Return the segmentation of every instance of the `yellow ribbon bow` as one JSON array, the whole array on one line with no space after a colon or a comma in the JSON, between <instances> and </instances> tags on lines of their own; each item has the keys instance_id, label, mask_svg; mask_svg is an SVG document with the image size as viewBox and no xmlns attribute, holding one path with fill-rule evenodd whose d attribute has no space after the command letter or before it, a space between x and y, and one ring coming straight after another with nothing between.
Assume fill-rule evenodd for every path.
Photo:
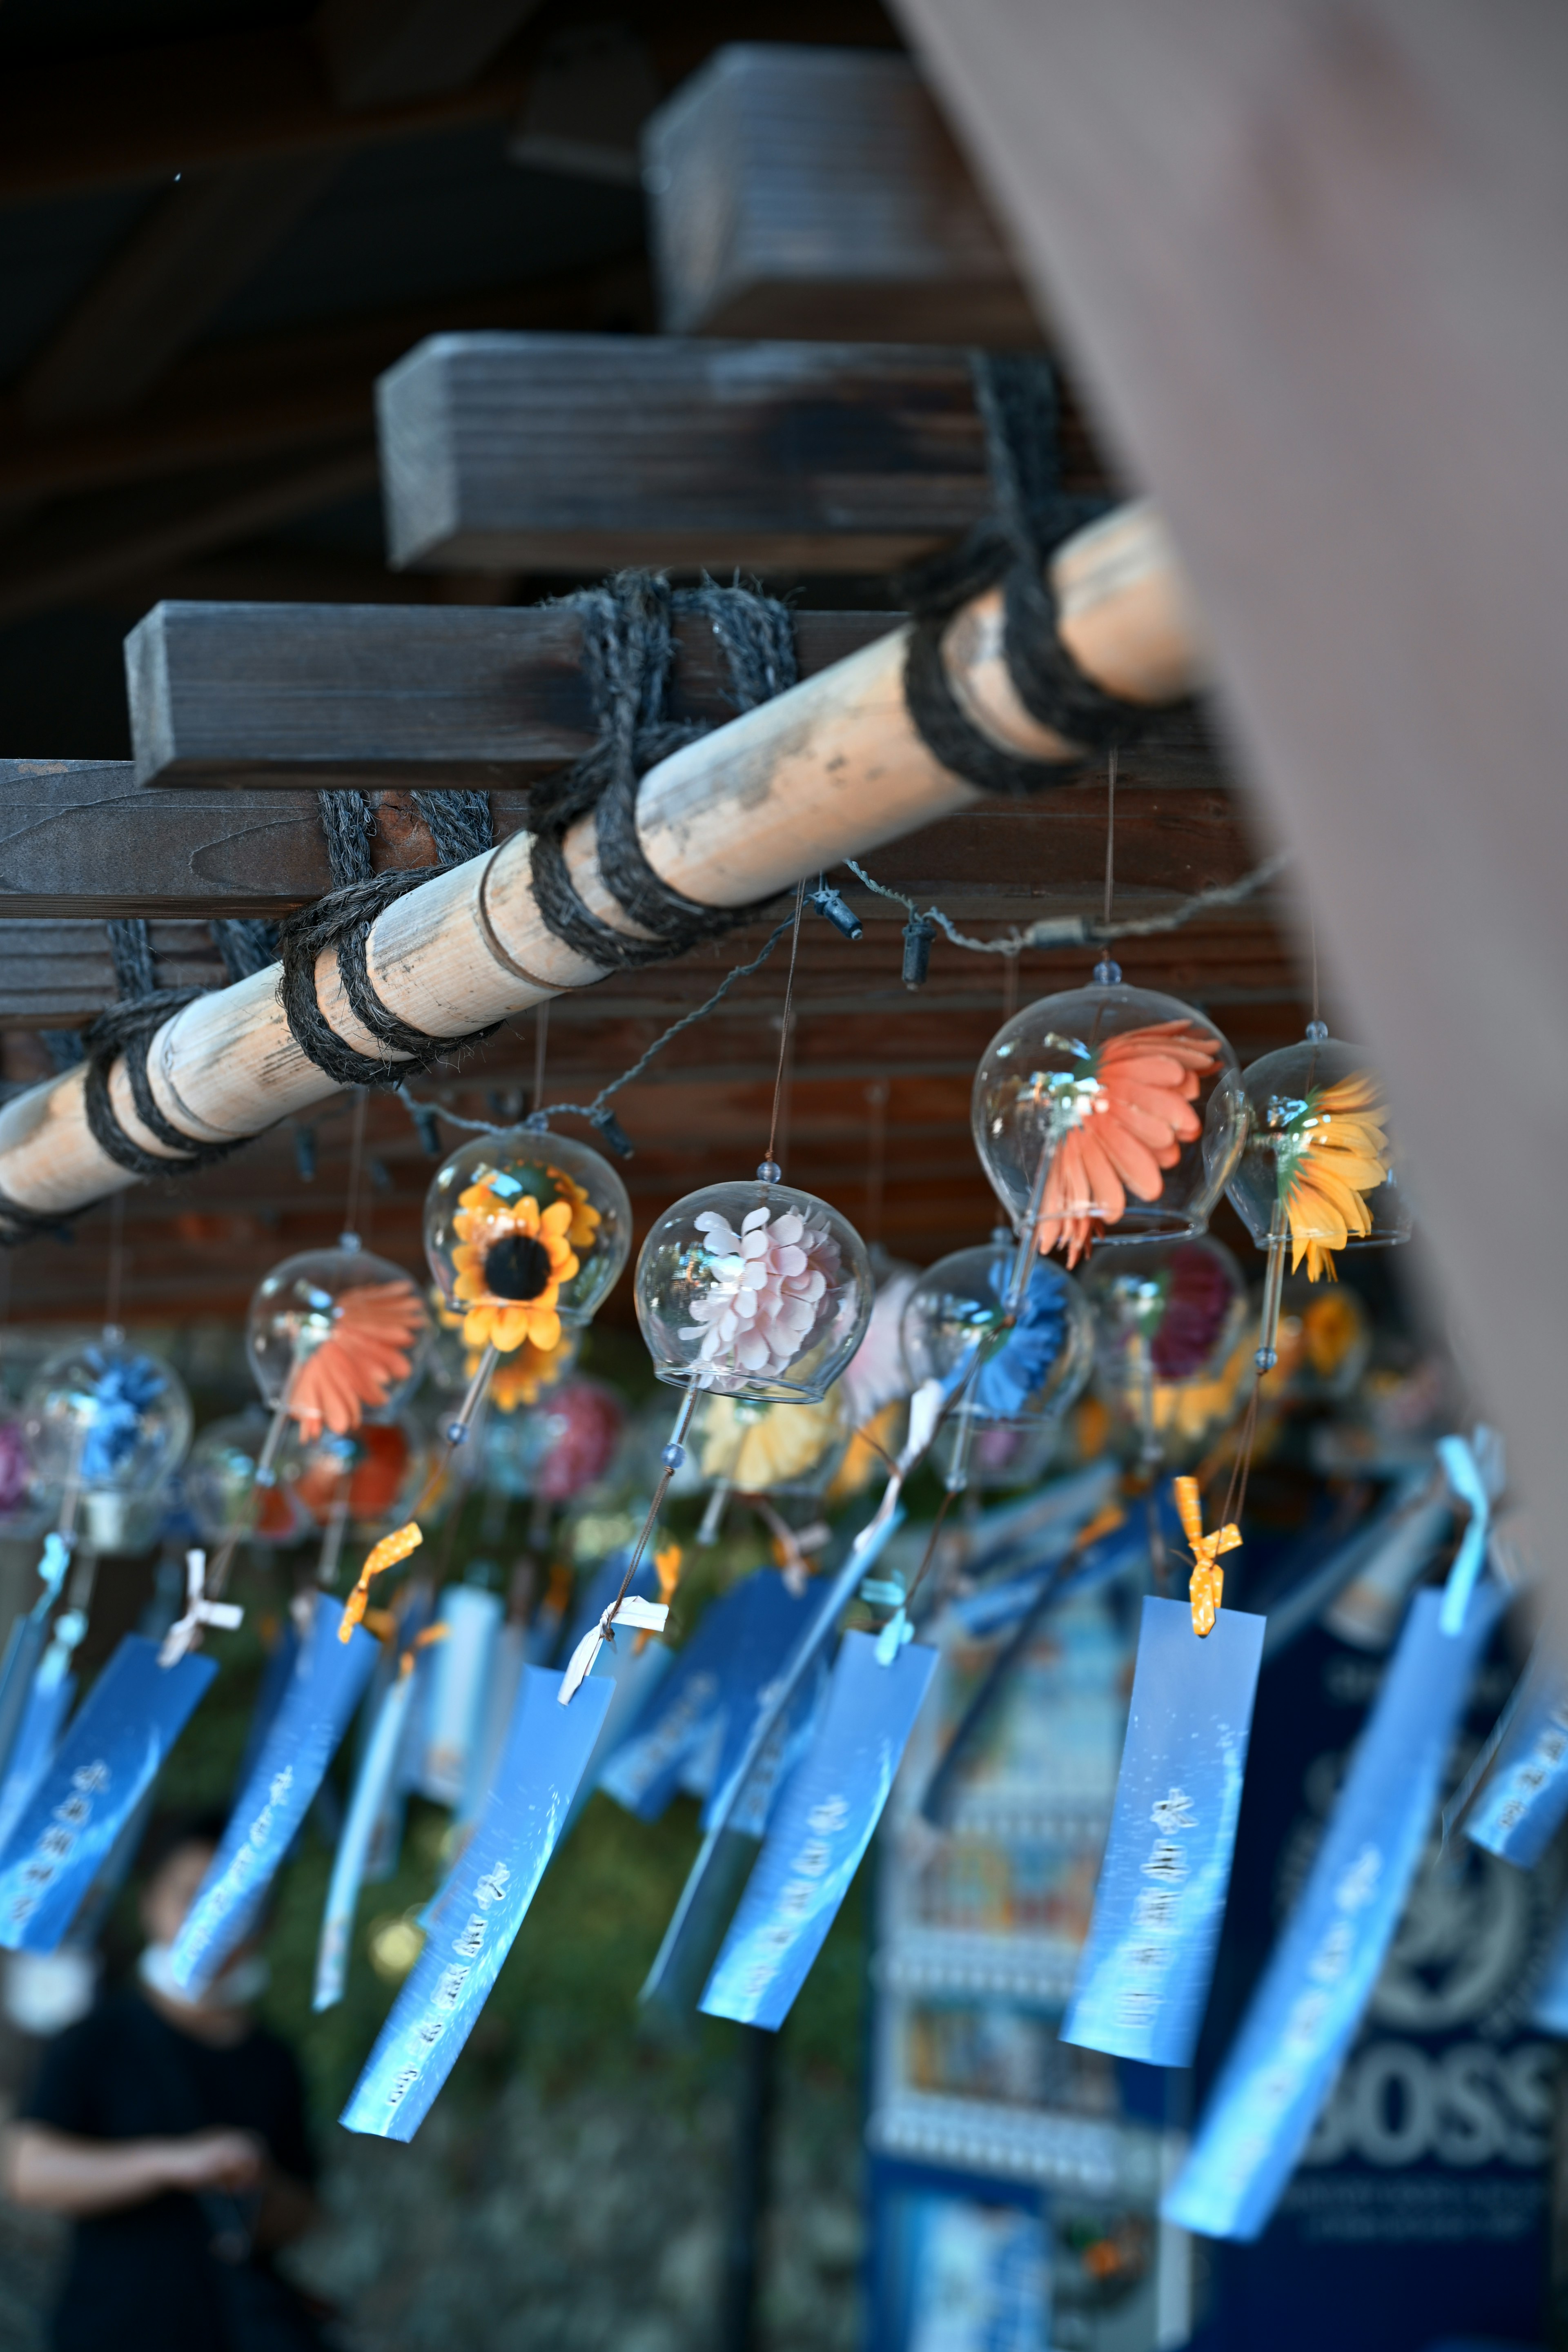
<instances>
[{"instance_id":1,"label":"yellow ribbon bow","mask_svg":"<svg viewBox=\"0 0 1568 2352\"><path fill-rule=\"evenodd\" d=\"M1190 1476L1177 1476L1173 1484L1176 1505L1194 1563L1189 1589L1194 1631L1200 1638L1212 1631L1222 1599L1224 1578L1218 1557L1241 1546L1242 1538L1238 1526L1231 1522L1207 1535L1203 1531L1200 1495L1197 1481Z\"/></svg>"},{"instance_id":2,"label":"yellow ribbon bow","mask_svg":"<svg viewBox=\"0 0 1568 2352\"><path fill-rule=\"evenodd\" d=\"M422 1531L416 1522L411 1522L379 1540L369 1553L356 1582L344 1603L339 1631L339 1639L346 1643L366 1613L371 1580L405 1559L423 1542Z\"/></svg>"}]
</instances>

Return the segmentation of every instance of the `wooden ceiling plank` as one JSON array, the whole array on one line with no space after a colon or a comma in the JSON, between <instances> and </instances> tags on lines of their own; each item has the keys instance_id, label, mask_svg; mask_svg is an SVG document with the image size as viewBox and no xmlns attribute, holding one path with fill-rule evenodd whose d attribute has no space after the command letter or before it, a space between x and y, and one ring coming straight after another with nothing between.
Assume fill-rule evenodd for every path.
<instances>
[{"instance_id":1,"label":"wooden ceiling plank","mask_svg":"<svg viewBox=\"0 0 1568 2352\"><path fill-rule=\"evenodd\" d=\"M524 782L582 754L595 740L588 688L580 670L581 621L563 608L162 603L127 637L128 691L137 777L174 788L221 781L241 789L389 785L486 788ZM1187 792L1219 782L1214 753L1191 714L1180 710L1160 722L1129 758L1129 790ZM671 714L717 723L732 716L722 658L709 624L681 621ZM800 673L809 677L898 625L897 614L803 612L795 620Z\"/></svg>"},{"instance_id":2,"label":"wooden ceiling plank","mask_svg":"<svg viewBox=\"0 0 1568 2352\"><path fill-rule=\"evenodd\" d=\"M311 26L337 104L358 110L452 93L471 81L497 58L537 5L539 0L322 0Z\"/></svg>"},{"instance_id":3,"label":"wooden ceiling plank","mask_svg":"<svg viewBox=\"0 0 1568 2352\"><path fill-rule=\"evenodd\" d=\"M407 353L377 384L377 415L390 556L394 566L579 572L648 563L680 570L882 573L959 537L991 510L994 499L969 354L920 345L704 341L499 331L432 336ZM1065 488L1089 499L1110 486L1076 426L1061 448Z\"/></svg>"}]
</instances>

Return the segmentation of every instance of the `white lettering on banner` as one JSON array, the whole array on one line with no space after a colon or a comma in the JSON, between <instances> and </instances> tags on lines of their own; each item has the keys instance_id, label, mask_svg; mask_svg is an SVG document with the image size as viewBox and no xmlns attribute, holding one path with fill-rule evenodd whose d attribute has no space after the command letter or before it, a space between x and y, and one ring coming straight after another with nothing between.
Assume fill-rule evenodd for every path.
<instances>
[{"instance_id":1,"label":"white lettering on banner","mask_svg":"<svg viewBox=\"0 0 1568 2352\"><path fill-rule=\"evenodd\" d=\"M450 1948L462 1962L470 1963L479 1958L493 1921L484 1915L504 1900L512 1872L503 1861L499 1861L475 1881L474 1900L485 1908L469 1914L462 1929L454 1937ZM473 1970L469 1965L446 1967L438 1979L424 2013L410 2028L410 2037L428 2055L446 2032L448 2021L460 2004L463 1988ZM387 2086L386 2103L389 2107L399 2105L422 2072L421 2064L400 2069Z\"/></svg>"},{"instance_id":2,"label":"white lettering on banner","mask_svg":"<svg viewBox=\"0 0 1568 2352\"><path fill-rule=\"evenodd\" d=\"M1346 2064L1301 2159L1303 2166L1325 2167L1351 2158L1392 2169L1432 2158L1447 2168L1466 2169L1494 2162L1532 2169L1550 2157L1554 2053L1546 2042L1526 2042L1506 2053L1479 2041L1454 2043L1436 2057L1411 2042L1378 2041L1355 2053Z\"/></svg>"},{"instance_id":3,"label":"white lettering on banner","mask_svg":"<svg viewBox=\"0 0 1568 2352\"><path fill-rule=\"evenodd\" d=\"M1152 1940L1132 1946L1127 1954L1128 1966L1141 1980L1122 1987L1116 2003L1121 2022L1141 2028L1149 2025L1160 2008L1165 1977L1178 1951L1175 1932L1179 1902L1178 1890L1190 1873L1180 1833L1197 1826L1197 1817L1189 1796L1174 1786L1150 1811L1158 1836L1141 1871L1156 1884L1140 1892L1132 1907L1132 1924Z\"/></svg>"},{"instance_id":4,"label":"white lettering on banner","mask_svg":"<svg viewBox=\"0 0 1568 2352\"><path fill-rule=\"evenodd\" d=\"M33 1916L47 1891L64 1869L92 1814L92 1798L108 1790L112 1781L108 1764L100 1759L76 1769L70 1777L70 1793L53 1808L50 1823L41 1833L29 1858L20 1872L22 1889L12 1899L8 1913L9 1924L20 1927Z\"/></svg>"},{"instance_id":5,"label":"white lettering on banner","mask_svg":"<svg viewBox=\"0 0 1568 2352\"><path fill-rule=\"evenodd\" d=\"M1499 1808L1495 1827L1505 1834L1516 1827L1528 1812L1535 1795L1553 1778L1568 1749L1568 1713L1555 1707L1528 1754L1510 1775L1507 1793Z\"/></svg>"},{"instance_id":6,"label":"white lettering on banner","mask_svg":"<svg viewBox=\"0 0 1568 2352\"><path fill-rule=\"evenodd\" d=\"M797 1923L811 1913L819 1896L817 1882L830 1867L832 1850L826 1842L846 1827L851 1816L846 1798L837 1793L815 1806L806 1818L810 1835L790 1865L791 1873L776 1899L780 1920L760 1931L755 1939L760 1955L744 1975L744 1993L749 2000L758 2000L770 1985L776 1969L794 1942Z\"/></svg>"}]
</instances>

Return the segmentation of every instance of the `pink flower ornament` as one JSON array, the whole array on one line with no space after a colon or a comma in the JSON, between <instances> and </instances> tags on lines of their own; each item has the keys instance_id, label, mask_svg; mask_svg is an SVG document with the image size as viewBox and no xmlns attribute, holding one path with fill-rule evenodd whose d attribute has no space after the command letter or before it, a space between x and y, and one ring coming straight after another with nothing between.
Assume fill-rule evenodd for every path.
<instances>
[{"instance_id":1,"label":"pink flower ornament","mask_svg":"<svg viewBox=\"0 0 1568 2352\"><path fill-rule=\"evenodd\" d=\"M706 1296L690 1306L692 1320L680 1336L703 1341L692 1376L695 1386L729 1388L747 1379L774 1380L800 1355L822 1315L824 1301L841 1267L838 1245L826 1227L814 1225L793 1208L774 1217L768 1207L758 1207L744 1218L738 1236L721 1213L705 1210L693 1222L703 1236L710 1286Z\"/></svg>"}]
</instances>

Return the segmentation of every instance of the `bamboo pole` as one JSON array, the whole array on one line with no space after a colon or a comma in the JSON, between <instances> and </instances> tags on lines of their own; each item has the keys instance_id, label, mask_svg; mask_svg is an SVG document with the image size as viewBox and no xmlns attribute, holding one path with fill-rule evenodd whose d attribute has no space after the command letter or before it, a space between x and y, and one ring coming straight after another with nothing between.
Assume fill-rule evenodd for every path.
<instances>
[{"instance_id":1,"label":"bamboo pole","mask_svg":"<svg viewBox=\"0 0 1568 2352\"><path fill-rule=\"evenodd\" d=\"M847 856L862 856L977 797L927 751L906 709L902 682L908 630L900 628L800 686L669 756L641 781L638 835L651 866L671 887L699 903L730 908L761 900ZM366 966L379 998L414 1028L453 1038L605 976L547 930L531 895L529 836L521 835L412 890L383 913L370 935ZM1110 692L1154 706L1180 699L1197 684L1202 655L1183 579L1158 515L1143 503L1123 507L1064 544L1050 566L1063 642L1083 672ZM278 1000L278 966L192 1003L163 1025L147 1057L153 1096L175 1127L209 1144L255 1135L339 1090L295 1045ZM30 1090L0 1111L0 1193L37 1213L67 1213L138 1180L107 1158L90 1137L79 1068ZM971 721L1005 750L1058 758L1071 748L1030 719L1013 691L1002 656L1002 592L991 590L960 610L944 634L943 659L954 694ZM566 836L565 856L576 888L593 911L623 929L627 926L598 872L594 822L587 816ZM363 1054L383 1051L352 1014L331 954L317 965L319 1001L331 1027ZM170 1156L137 1118L122 1066L110 1086L117 1118L150 1154Z\"/></svg>"}]
</instances>

